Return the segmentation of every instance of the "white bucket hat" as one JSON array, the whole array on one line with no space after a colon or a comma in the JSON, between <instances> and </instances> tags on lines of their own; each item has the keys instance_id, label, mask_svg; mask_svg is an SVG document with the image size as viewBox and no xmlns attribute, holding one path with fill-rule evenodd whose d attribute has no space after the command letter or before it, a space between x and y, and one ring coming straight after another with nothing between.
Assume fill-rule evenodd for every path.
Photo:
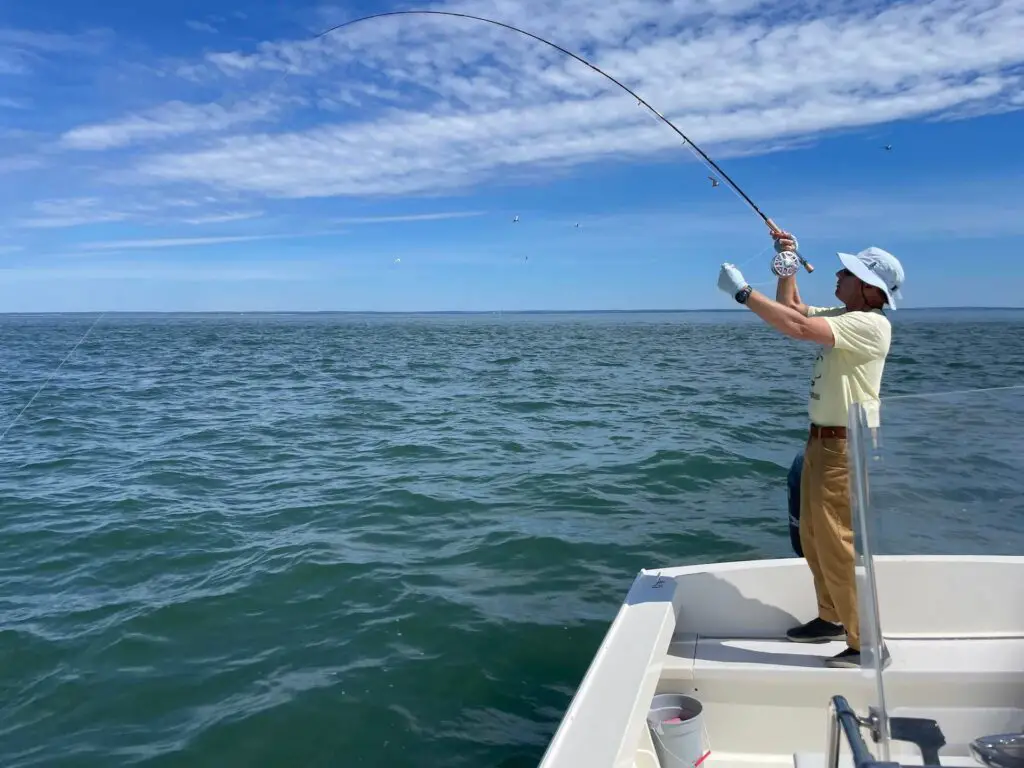
<instances>
[{"instance_id":1,"label":"white bucket hat","mask_svg":"<svg viewBox=\"0 0 1024 768\"><path fill-rule=\"evenodd\" d=\"M900 288L904 280L904 272L902 266L896 257L881 248L871 246L855 254L839 252L837 254L844 267L865 283L878 287L885 293L890 308L896 309L895 298L903 299Z\"/></svg>"}]
</instances>

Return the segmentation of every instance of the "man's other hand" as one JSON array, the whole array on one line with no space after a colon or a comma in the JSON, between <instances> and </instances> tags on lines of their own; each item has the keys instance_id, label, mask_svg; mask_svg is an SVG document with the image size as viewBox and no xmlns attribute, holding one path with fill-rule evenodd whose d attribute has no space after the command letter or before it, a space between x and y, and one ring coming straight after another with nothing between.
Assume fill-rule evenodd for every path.
<instances>
[{"instance_id":1,"label":"man's other hand","mask_svg":"<svg viewBox=\"0 0 1024 768\"><path fill-rule=\"evenodd\" d=\"M718 283L719 289L734 298L736 294L747 285L746 281L740 271L733 265L729 263L723 263L721 267Z\"/></svg>"}]
</instances>

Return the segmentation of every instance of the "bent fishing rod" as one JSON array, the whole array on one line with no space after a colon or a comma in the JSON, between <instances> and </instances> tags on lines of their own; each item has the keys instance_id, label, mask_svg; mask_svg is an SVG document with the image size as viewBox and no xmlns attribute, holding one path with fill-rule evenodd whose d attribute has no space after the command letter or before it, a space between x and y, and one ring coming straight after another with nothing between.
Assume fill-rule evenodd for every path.
<instances>
[{"instance_id":1,"label":"bent fishing rod","mask_svg":"<svg viewBox=\"0 0 1024 768\"><path fill-rule=\"evenodd\" d=\"M551 47L583 64L607 79L636 99L638 103L643 106L675 132L682 139L684 146L689 148L709 167L719 174L740 197L765 223L774 235L778 235L783 231L767 216L760 209L732 178L697 145L674 124L635 92L621 82L581 56L540 36L509 24L492 19L461 12L433 10L405 10L378 13L361 17L330 27L312 39L317 40L344 28L363 22L388 17L414 15L427 15L453 17L485 22L526 36ZM809 274L815 268L798 252L794 252L796 257Z\"/></svg>"}]
</instances>

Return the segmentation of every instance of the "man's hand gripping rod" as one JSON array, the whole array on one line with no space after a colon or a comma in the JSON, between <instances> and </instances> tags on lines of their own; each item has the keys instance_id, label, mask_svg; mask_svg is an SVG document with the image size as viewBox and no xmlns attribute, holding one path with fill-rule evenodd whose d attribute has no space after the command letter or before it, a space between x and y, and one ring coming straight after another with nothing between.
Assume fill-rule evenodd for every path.
<instances>
[{"instance_id":1,"label":"man's hand gripping rod","mask_svg":"<svg viewBox=\"0 0 1024 768\"><path fill-rule=\"evenodd\" d=\"M813 265L808 262L797 250L792 252L800 263L808 273L812 273L814 269ZM779 235L784 232L769 218L765 217L765 221L768 226L774 235Z\"/></svg>"}]
</instances>

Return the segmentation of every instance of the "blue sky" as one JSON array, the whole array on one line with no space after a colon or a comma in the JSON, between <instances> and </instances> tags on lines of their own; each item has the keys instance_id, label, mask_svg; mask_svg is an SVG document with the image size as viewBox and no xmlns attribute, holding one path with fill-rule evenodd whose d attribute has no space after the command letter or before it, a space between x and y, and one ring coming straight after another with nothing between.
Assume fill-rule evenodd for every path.
<instances>
[{"instance_id":1,"label":"blue sky","mask_svg":"<svg viewBox=\"0 0 1024 768\"><path fill-rule=\"evenodd\" d=\"M316 33L343 21L377 11L428 8L469 12L516 24L581 53L638 92L702 146L778 224L795 232L817 272L801 276L801 293L811 303L831 303L837 251L879 245L900 256L906 269L905 306L1024 306L1024 150L1024 3L1020 0L913 0L846 7L817 0L782 6L757 0L625 0L614 5L583 0L469 0L419 5L208 0L158 4L52 1L0 5L0 311L187 310L415 310L726 308L735 306L714 287L722 260L739 264L750 282L771 292L767 228L724 184L712 189L705 169L665 126L592 70L522 36L474 21L409 17L368 22L315 41Z\"/></svg>"}]
</instances>

